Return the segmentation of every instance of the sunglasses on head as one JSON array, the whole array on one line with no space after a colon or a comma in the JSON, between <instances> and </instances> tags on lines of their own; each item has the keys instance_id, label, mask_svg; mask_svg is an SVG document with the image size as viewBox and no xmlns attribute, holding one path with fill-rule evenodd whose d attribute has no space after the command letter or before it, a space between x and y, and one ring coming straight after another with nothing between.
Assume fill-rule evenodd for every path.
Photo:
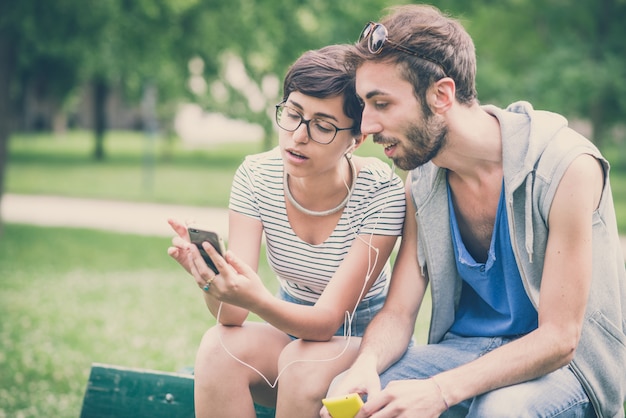
<instances>
[{"instance_id":1,"label":"sunglasses on head","mask_svg":"<svg viewBox=\"0 0 626 418\"><path fill-rule=\"evenodd\" d=\"M394 49L430 62L435 64L441 68L446 76L447 72L445 67L442 63L435 59L422 54L412 49L397 43L389 39L387 29L383 24L371 21L366 24L359 37L359 42L367 39L367 46L370 53L377 54L381 52L386 42Z\"/></svg>"}]
</instances>

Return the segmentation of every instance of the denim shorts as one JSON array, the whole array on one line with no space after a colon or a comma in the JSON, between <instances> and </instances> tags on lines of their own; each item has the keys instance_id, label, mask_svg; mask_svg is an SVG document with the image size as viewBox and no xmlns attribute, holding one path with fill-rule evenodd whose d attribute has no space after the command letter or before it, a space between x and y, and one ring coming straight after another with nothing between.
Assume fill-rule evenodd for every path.
<instances>
[{"instance_id":1,"label":"denim shorts","mask_svg":"<svg viewBox=\"0 0 626 418\"><path fill-rule=\"evenodd\" d=\"M361 301L355 312L350 325L351 335L354 336L361 337L364 333L367 326L382 307L386 298L386 290L378 294L369 299ZM314 303L295 298L287 293L280 287L278 294L278 298L285 301L302 305L313 306ZM341 336L346 335L345 330L346 322L339 328L335 334L337 336Z\"/></svg>"}]
</instances>

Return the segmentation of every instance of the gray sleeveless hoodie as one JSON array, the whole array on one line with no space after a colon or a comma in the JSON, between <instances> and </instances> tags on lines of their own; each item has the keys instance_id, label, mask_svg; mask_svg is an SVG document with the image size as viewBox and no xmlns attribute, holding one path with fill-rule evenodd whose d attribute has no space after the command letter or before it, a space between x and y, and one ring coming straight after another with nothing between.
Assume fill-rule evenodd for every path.
<instances>
[{"instance_id":1,"label":"gray sleeveless hoodie","mask_svg":"<svg viewBox=\"0 0 626 418\"><path fill-rule=\"evenodd\" d=\"M593 217L593 244L592 283L580 341L570 366L585 389L599 417L624 417L623 403L626 398L626 273L618 233L609 179L609 164L591 142L567 127L567 121L560 115L543 111L535 111L528 102L516 102L505 110L485 105L484 110L498 118L501 126L503 146L503 165L506 205L513 248L526 292L536 308L538 303L548 230L547 220L556 189L569 164L580 154L591 154L601 162L605 172L605 183L600 204ZM438 343L452 324L461 289L461 281L456 271L450 231L445 171L430 162L410 172L411 194L417 211L415 215L418 226L418 258L422 271L430 281L432 298L432 317L429 334L429 343Z\"/></svg>"}]
</instances>

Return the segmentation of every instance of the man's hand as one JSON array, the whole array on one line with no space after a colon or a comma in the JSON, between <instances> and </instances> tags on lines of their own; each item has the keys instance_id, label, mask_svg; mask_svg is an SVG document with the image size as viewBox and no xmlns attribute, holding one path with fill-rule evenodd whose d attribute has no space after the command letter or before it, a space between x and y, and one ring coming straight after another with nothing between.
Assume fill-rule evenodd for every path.
<instances>
[{"instance_id":1,"label":"man's hand","mask_svg":"<svg viewBox=\"0 0 626 418\"><path fill-rule=\"evenodd\" d=\"M363 397L364 395L371 396L380 393L380 380L377 373L374 360L367 361L363 359L359 359L354 363L352 367L335 378L328 392L328 397L340 396L352 393L357 393ZM321 418L332 418L324 406L320 412ZM357 417L362 415L357 414Z\"/></svg>"},{"instance_id":2,"label":"man's hand","mask_svg":"<svg viewBox=\"0 0 626 418\"><path fill-rule=\"evenodd\" d=\"M411 418L415 417L434 418L438 417L447 409L447 405L443 398L441 393L435 382L430 379L424 380L411 380L393 381L389 383L385 389L375 394L370 394L367 401L363 406L355 418L364 418L376 413L376 417L390 417Z\"/></svg>"}]
</instances>

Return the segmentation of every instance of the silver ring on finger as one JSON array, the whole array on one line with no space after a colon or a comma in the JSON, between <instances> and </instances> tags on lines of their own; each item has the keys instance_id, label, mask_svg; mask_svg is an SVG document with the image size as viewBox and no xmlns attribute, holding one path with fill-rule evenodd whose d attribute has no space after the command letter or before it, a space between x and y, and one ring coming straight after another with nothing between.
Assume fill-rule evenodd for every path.
<instances>
[{"instance_id":1,"label":"silver ring on finger","mask_svg":"<svg viewBox=\"0 0 626 418\"><path fill-rule=\"evenodd\" d=\"M210 286L215 278L215 276L214 276L208 280L202 288L204 292L208 292L210 288Z\"/></svg>"}]
</instances>

